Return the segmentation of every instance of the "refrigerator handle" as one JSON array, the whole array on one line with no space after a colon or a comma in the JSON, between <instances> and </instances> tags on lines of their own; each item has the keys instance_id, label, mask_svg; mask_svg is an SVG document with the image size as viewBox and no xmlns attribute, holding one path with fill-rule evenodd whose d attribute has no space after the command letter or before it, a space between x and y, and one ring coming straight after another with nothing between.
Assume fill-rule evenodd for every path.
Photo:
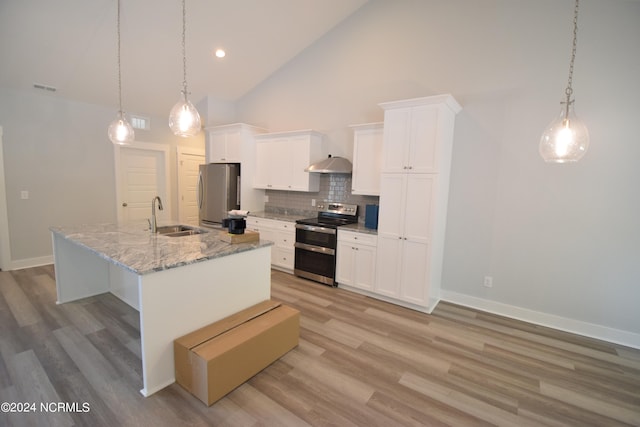
<instances>
[{"instance_id":1,"label":"refrigerator handle","mask_svg":"<svg viewBox=\"0 0 640 427\"><path fill-rule=\"evenodd\" d=\"M197 193L197 197L198 209L202 209L203 202L204 186L203 178L202 174L202 170L199 171L197 189L196 188Z\"/></svg>"},{"instance_id":2,"label":"refrigerator handle","mask_svg":"<svg viewBox=\"0 0 640 427\"><path fill-rule=\"evenodd\" d=\"M237 176L236 197L236 205L240 206L241 202L241 177L239 176Z\"/></svg>"}]
</instances>

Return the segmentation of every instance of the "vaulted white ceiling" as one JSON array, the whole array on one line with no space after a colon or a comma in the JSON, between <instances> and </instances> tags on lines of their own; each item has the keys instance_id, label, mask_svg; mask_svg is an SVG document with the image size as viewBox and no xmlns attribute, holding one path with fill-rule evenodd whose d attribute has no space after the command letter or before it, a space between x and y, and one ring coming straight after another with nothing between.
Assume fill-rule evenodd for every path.
<instances>
[{"instance_id":1,"label":"vaulted white ceiling","mask_svg":"<svg viewBox=\"0 0 640 427\"><path fill-rule=\"evenodd\" d=\"M187 28L186 39L188 88L194 103L208 95L223 101L233 101L241 97L367 2L369 0L187 0ZM32 85L40 84L57 88L49 95L118 108L117 85L116 0L0 0L0 87L38 91ZM121 51L123 106L127 112L164 116L178 99L183 82L181 45L182 29L182 4L180 0L163 1L151 0L121 0ZM220 46L228 52L224 59L215 59L214 52Z\"/></svg>"}]
</instances>

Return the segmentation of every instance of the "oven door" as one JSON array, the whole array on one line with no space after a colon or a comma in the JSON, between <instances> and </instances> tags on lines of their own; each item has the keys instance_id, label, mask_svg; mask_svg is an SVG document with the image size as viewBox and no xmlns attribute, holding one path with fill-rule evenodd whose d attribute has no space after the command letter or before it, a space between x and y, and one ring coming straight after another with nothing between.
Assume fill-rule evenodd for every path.
<instances>
[{"instance_id":1,"label":"oven door","mask_svg":"<svg viewBox=\"0 0 640 427\"><path fill-rule=\"evenodd\" d=\"M335 250L330 248L325 248L296 242L295 247L295 261L294 274L298 276L313 280L328 285L334 286L335 268Z\"/></svg>"},{"instance_id":2,"label":"oven door","mask_svg":"<svg viewBox=\"0 0 640 427\"><path fill-rule=\"evenodd\" d=\"M296 224L296 242L298 243L325 248L333 249L335 250L337 243L337 233L335 228L331 228L300 224Z\"/></svg>"}]
</instances>

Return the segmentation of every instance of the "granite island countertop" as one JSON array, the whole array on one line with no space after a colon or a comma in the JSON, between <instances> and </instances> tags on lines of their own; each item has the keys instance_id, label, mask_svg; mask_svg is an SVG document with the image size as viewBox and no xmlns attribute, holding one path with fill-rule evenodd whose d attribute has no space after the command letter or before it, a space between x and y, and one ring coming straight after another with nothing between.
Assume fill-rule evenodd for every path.
<instances>
[{"instance_id":1,"label":"granite island countertop","mask_svg":"<svg viewBox=\"0 0 640 427\"><path fill-rule=\"evenodd\" d=\"M257 242L233 244L222 241L221 237L228 232L226 230L202 228L209 232L179 237L172 237L150 233L147 222L138 222L124 225L112 224L88 224L73 226L50 226L50 231L61 237L84 247L110 262L123 267L137 274L142 275L248 251L267 246L272 246L273 242L262 240ZM158 225L174 225L180 222L167 222Z\"/></svg>"}]
</instances>

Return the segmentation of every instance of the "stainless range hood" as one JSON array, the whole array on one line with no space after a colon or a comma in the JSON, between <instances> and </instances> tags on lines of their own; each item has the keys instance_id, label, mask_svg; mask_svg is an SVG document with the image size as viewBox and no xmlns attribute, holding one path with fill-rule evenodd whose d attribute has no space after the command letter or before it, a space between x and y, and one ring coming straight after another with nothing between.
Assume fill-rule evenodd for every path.
<instances>
[{"instance_id":1,"label":"stainless range hood","mask_svg":"<svg viewBox=\"0 0 640 427\"><path fill-rule=\"evenodd\" d=\"M305 169L306 172L315 173L325 173L352 174L352 163L348 159L340 157L333 157L330 155L325 159L311 165Z\"/></svg>"}]
</instances>

